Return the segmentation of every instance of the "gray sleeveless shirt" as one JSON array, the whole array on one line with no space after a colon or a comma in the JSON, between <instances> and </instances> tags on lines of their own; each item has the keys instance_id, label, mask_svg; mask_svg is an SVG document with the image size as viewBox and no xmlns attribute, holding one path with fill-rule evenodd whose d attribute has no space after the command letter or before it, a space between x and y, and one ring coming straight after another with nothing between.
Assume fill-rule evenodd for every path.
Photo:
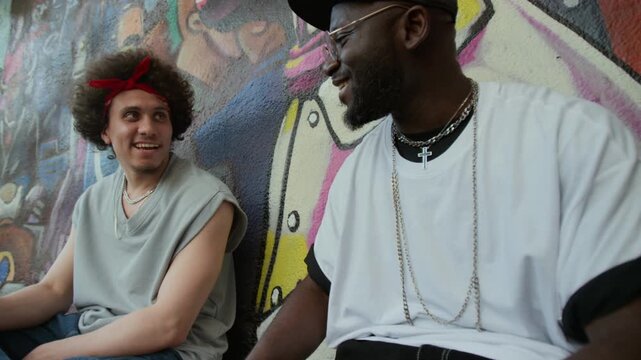
<instances>
[{"instance_id":1,"label":"gray sleeveless shirt","mask_svg":"<svg viewBox=\"0 0 641 360\"><path fill-rule=\"evenodd\" d=\"M231 253L241 241L247 227L247 218L229 189L220 180L189 162L174 155L154 192L131 218L127 219L120 203L124 173L121 169L93 185L79 198L74 209L72 221L76 236L74 255L74 304L81 314L79 328L82 333L93 331L129 313L152 305L156 300L159 288L172 260L200 231L211 218L224 200L235 205L234 219L221 272L215 285L199 314L185 342L176 349L183 359L220 359L227 348L226 333L234 321L236 304L234 270Z\"/></svg>"}]
</instances>

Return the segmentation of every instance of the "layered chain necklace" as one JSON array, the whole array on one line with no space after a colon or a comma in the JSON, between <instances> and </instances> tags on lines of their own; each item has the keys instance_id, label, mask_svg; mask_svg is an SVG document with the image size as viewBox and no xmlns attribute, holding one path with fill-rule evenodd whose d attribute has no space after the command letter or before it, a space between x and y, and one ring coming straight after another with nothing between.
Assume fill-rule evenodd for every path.
<instances>
[{"instance_id":1,"label":"layered chain necklace","mask_svg":"<svg viewBox=\"0 0 641 360\"><path fill-rule=\"evenodd\" d=\"M148 198L156 189L157 185L138 198L131 199L126 189L126 185L127 183L125 175L123 173L123 179L120 192L126 203L130 205L134 205L140 203L144 200ZM116 200L114 206L114 232L117 239L121 239L119 232L117 215L118 207L122 206L118 200L118 196L116 196Z\"/></svg>"},{"instance_id":2,"label":"layered chain necklace","mask_svg":"<svg viewBox=\"0 0 641 360\"><path fill-rule=\"evenodd\" d=\"M127 177L123 176L122 191L123 196L125 201L130 205L134 205L144 200L148 197L155 191L156 187L156 186L147 191L146 193L137 198L131 199L126 189L126 178Z\"/></svg>"},{"instance_id":3,"label":"layered chain necklace","mask_svg":"<svg viewBox=\"0 0 641 360\"><path fill-rule=\"evenodd\" d=\"M473 99L478 96L478 85L471 79L471 88L467 95L440 132L432 138L423 141L411 140L401 133L397 128L395 123L392 124L393 137L405 144L415 147L421 147L421 152L417 155L422 158L423 169L427 168L428 157L434 154L428 150L431 146L442 138L450 134L466 119L473 107L474 101L467 101L471 98ZM454 121L456 115L467 102L467 106L463 110L458 118Z\"/></svg>"},{"instance_id":4,"label":"layered chain necklace","mask_svg":"<svg viewBox=\"0 0 641 360\"><path fill-rule=\"evenodd\" d=\"M478 273L478 207L477 184L477 168L478 146L477 141L478 123L477 116L473 115L472 185L473 205L473 241L472 272L465 299L458 313L450 321L434 314L429 310L425 301L419 290L413 267L410 258L402 211L397 166L396 161L397 151L394 144L396 139L406 143L399 135L401 135L393 125L392 138L392 173L391 182L393 197L393 202L395 213L396 243L402 289L403 310L406 321L413 326L408 305L405 280L405 268L407 267L415 294L427 316L432 320L441 325L449 325L459 320L465 312L473 296L476 309L476 329L481 332L480 301L480 285ZM454 130L467 116L471 111L477 107L478 97L478 85L472 80L472 90L464 100L459 109L467 102L471 95L471 100L461 116L455 123L445 126L443 131L434 137L424 142L415 142L419 147L428 142L427 146L431 145ZM455 126L448 133L444 134L451 126ZM413 140L404 139L410 142Z\"/></svg>"}]
</instances>

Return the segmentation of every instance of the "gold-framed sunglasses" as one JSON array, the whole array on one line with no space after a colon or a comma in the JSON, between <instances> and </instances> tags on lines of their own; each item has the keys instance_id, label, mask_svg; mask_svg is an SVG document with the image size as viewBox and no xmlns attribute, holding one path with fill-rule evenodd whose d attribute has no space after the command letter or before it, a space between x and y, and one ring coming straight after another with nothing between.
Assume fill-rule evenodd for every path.
<instances>
[{"instance_id":1,"label":"gold-framed sunglasses","mask_svg":"<svg viewBox=\"0 0 641 360\"><path fill-rule=\"evenodd\" d=\"M338 61L338 48L337 43L340 43L342 38L350 34L358 24L390 9L395 8L402 8L406 10L410 9L410 7L399 4L391 4L370 13L330 32L325 32L325 39L326 43L323 48L326 62L332 61L334 62Z\"/></svg>"}]
</instances>

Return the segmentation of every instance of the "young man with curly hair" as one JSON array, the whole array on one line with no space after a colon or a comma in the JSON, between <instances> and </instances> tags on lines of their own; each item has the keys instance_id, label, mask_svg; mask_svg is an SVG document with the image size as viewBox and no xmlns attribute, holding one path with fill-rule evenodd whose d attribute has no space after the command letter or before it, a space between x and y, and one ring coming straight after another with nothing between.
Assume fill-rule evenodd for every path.
<instances>
[{"instance_id":1,"label":"young man with curly hair","mask_svg":"<svg viewBox=\"0 0 641 360\"><path fill-rule=\"evenodd\" d=\"M235 319L235 286L231 251L238 245L246 229L246 217L228 188L218 179L171 153L172 141L181 139L193 119L193 90L174 67L161 62L151 54L136 49L106 56L89 67L84 78L76 85L72 107L76 131L101 150L111 149L120 166L119 170L90 187L78 200L73 211L71 234L65 246L41 282L0 298L0 359L134 358L139 359L220 359L227 347L225 334ZM72 304L78 311L66 313Z\"/></svg>"}]
</instances>

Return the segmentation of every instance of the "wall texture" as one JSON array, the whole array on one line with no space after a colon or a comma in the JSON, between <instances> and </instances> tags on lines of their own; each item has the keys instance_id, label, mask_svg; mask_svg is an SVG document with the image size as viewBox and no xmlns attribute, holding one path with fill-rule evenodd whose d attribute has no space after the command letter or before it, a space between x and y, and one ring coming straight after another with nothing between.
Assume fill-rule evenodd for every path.
<instances>
[{"instance_id":1,"label":"wall texture","mask_svg":"<svg viewBox=\"0 0 641 360\"><path fill-rule=\"evenodd\" d=\"M74 134L68 103L72 81L80 75L86 63L103 54L129 47L148 47L167 60L176 63L193 82L197 96L198 118L185 140L175 145L175 153L190 158L227 182L239 197L251 220L248 235L236 254L241 316L236 332L249 344L255 323L265 320L306 274L303 259L316 234L324 208L327 191L340 164L369 129L350 133L341 122L342 110L331 83L318 72L322 61L321 34L292 15L284 1L232 0L141 0L135 1L9 0L0 2L0 148L0 292L8 292L39 280L50 266L70 231L70 216L75 200L88 186L115 170L116 164ZM559 91L593 100L611 109L641 138L641 3L635 0L459 0L461 14L457 23L460 60L467 75L478 80L522 81L549 86Z\"/></svg>"}]
</instances>

